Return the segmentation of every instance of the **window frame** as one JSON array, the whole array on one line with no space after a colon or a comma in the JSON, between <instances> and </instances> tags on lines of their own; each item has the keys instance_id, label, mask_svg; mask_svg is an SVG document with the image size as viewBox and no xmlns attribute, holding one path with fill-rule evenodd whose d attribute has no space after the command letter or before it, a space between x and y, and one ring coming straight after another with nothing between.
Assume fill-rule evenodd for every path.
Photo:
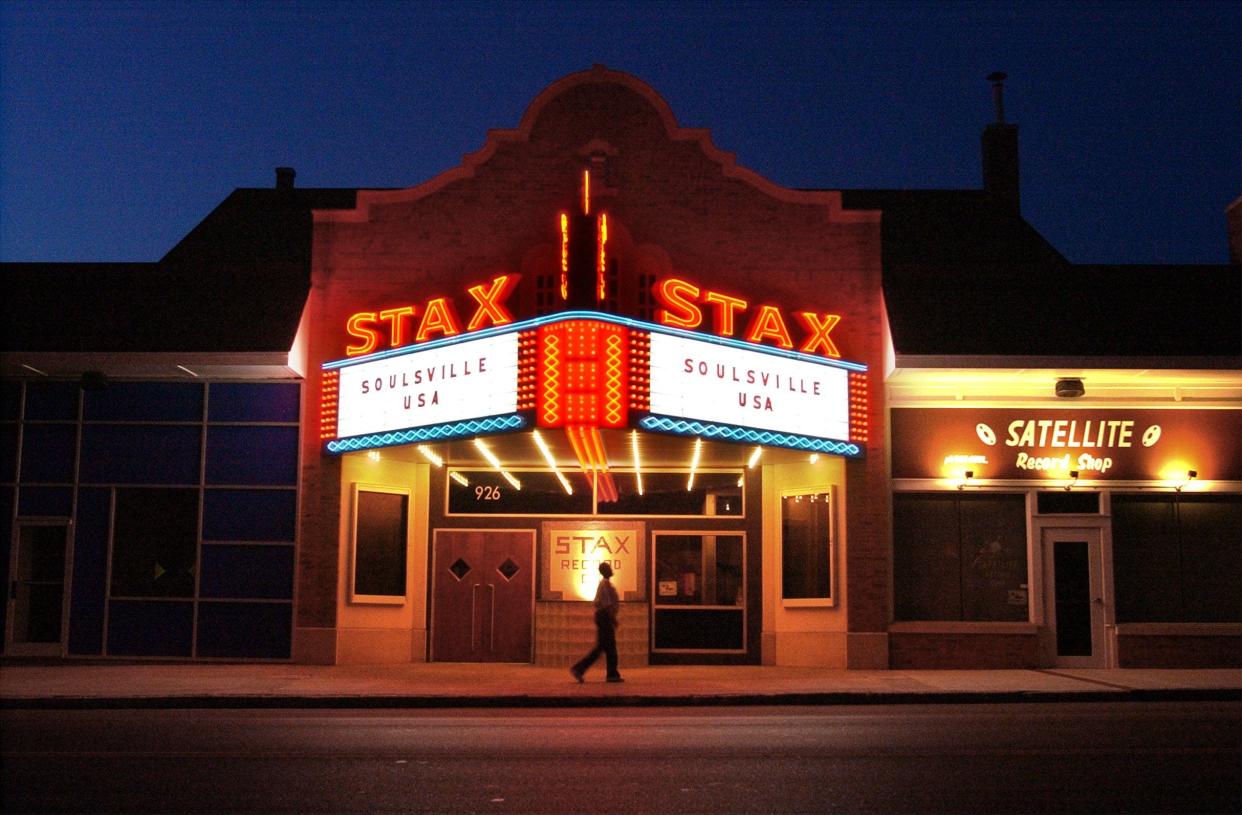
<instances>
[{"instance_id":1,"label":"window frame","mask_svg":"<svg viewBox=\"0 0 1242 815\"><path fill-rule=\"evenodd\" d=\"M776 575L780 583L779 593L781 606L785 608L835 608L838 604L838 585L837 542L839 538L837 505L838 499L837 486L833 484L822 484L788 489L780 491L780 532L777 553ZM785 598L784 575L785 545L784 532L784 501L787 497L804 496L809 495L827 495L828 499L828 546L827 563L829 571L829 596L817 598Z\"/></svg>"},{"instance_id":2,"label":"window frame","mask_svg":"<svg viewBox=\"0 0 1242 815\"><path fill-rule=\"evenodd\" d=\"M347 593L347 599L350 604L359 605L404 606L409 600L410 594L410 546L412 527L413 496L411 488L358 482L353 482L351 486L351 499L349 547L349 575ZM357 591L357 583L359 500L362 492L401 495L405 500L404 546L405 554L402 581L404 590L401 595L390 595L361 593Z\"/></svg>"},{"instance_id":3,"label":"window frame","mask_svg":"<svg viewBox=\"0 0 1242 815\"><path fill-rule=\"evenodd\" d=\"M651 654L703 654L734 655L747 653L749 644L749 629L750 585L746 566L748 554L748 535L745 529L664 529L652 529L650 534L649 581L649 632ZM657 573L658 563L658 544L661 537L695 537L736 537L741 539L741 557L743 566L739 591L743 600L741 604L728 605L674 604L663 604L659 602ZM687 612L700 611L713 611L741 614L742 643L739 649L695 648L657 648L657 611Z\"/></svg>"}]
</instances>

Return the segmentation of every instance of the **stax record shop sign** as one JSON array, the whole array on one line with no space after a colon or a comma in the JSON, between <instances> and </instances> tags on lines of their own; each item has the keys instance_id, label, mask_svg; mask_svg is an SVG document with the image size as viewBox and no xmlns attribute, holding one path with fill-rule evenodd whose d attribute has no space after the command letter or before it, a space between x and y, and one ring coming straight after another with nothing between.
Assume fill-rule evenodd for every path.
<instances>
[{"instance_id":1,"label":"stax record shop sign","mask_svg":"<svg viewBox=\"0 0 1242 815\"><path fill-rule=\"evenodd\" d=\"M1242 480L1242 410L1163 409L990 409L900 408L892 410L892 458L894 478L960 478L967 469L978 479L1032 479L1065 478L1070 471L1077 471L1081 480L1177 480L1193 469L1201 480Z\"/></svg>"}]
</instances>

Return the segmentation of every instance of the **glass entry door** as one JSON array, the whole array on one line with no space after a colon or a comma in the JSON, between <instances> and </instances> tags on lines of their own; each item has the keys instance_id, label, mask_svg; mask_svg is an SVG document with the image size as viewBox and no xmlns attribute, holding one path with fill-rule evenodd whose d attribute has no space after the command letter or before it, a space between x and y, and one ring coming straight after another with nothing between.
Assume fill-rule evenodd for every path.
<instances>
[{"instance_id":1,"label":"glass entry door","mask_svg":"<svg viewBox=\"0 0 1242 815\"><path fill-rule=\"evenodd\" d=\"M22 521L18 524L11 559L5 651L8 655L59 656L63 654L65 623L64 615L68 533L68 525L65 521L45 522Z\"/></svg>"},{"instance_id":2,"label":"glass entry door","mask_svg":"<svg viewBox=\"0 0 1242 815\"><path fill-rule=\"evenodd\" d=\"M1055 644L1054 665L1064 667L1106 667L1105 606L1101 535L1099 529L1044 529L1043 548L1046 621Z\"/></svg>"},{"instance_id":3,"label":"glass entry door","mask_svg":"<svg viewBox=\"0 0 1242 815\"><path fill-rule=\"evenodd\" d=\"M745 555L744 536L736 533L673 533L655 532L654 538L652 607L653 611L652 636L654 652L740 653L746 650L745 617Z\"/></svg>"}]
</instances>

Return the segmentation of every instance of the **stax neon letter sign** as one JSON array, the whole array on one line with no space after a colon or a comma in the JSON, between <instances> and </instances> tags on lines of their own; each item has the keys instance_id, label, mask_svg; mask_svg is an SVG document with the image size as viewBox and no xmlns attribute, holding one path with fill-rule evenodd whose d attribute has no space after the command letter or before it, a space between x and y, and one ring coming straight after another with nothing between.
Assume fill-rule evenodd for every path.
<instances>
[{"instance_id":1,"label":"stax neon letter sign","mask_svg":"<svg viewBox=\"0 0 1242 815\"><path fill-rule=\"evenodd\" d=\"M767 304L760 305L752 311L747 300L700 287L681 278L665 278L654 285L653 293L660 306L656 312L656 320L665 325L693 330L702 326L705 308L711 311L714 331L721 336L732 337L736 335L739 318L751 312L741 338L756 344L769 343L791 351L795 347L785 316L779 306ZM840 359L841 354L829 334L840 321L840 315L798 310L795 315L804 330L802 342L797 351Z\"/></svg>"},{"instance_id":2,"label":"stax neon letter sign","mask_svg":"<svg viewBox=\"0 0 1242 815\"><path fill-rule=\"evenodd\" d=\"M381 342L386 336L388 347L396 348L411 342L423 342L436 336L449 337L462 333L461 320L452 301L444 296L428 300L420 310L411 304L379 311L358 312L349 317L346 324L346 332L359 343L346 346L346 356L358 356L371 353L380 347ZM464 330L473 331L492 325L499 326L513 322L513 317L504 304L518 282L519 275L498 275L488 283L470 287L467 291L476 307ZM416 328L413 320L419 317Z\"/></svg>"}]
</instances>

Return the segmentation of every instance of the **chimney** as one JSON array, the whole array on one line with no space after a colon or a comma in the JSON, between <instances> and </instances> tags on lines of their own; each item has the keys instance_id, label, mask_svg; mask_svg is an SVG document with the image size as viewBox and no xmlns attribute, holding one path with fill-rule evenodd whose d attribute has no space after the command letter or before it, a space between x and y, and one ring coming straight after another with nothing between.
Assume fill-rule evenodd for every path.
<instances>
[{"instance_id":1,"label":"chimney","mask_svg":"<svg viewBox=\"0 0 1242 815\"><path fill-rule=\"evenodd\" d=\"M294 179L296 175L294 168L288 167L278 167L275 169L276 179L275 189L292 189L294 186Z\"/></svg>"},{"instance_id":2,"label":"chimney","mask_svg":"<svg viewBox=\"0 0 1242 815\"><path fill-rule=\"evenodd\" d=\"M1008 205L1016 212L1020 212L1018 126L1004 122L1003 83L1007 76L1004 72L993 72L986 77L992 84L996 121L986 126L982 134L982 163L983 187L1000 201Z\"/></svg>"}]
</instances>

